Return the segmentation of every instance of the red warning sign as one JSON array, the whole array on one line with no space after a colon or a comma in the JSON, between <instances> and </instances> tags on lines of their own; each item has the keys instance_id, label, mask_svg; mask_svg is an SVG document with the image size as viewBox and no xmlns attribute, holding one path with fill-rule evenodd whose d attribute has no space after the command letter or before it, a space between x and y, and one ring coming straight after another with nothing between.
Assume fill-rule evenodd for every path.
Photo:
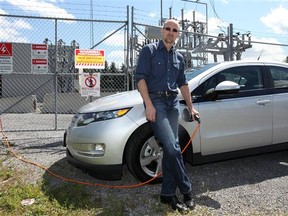
<instances>
[{"instance_id":1,"label":"red warning sign","mask_svg":"<svg viewBox=\"0 0 288 216\"><path fill-rule=\"evenodd\" d=\"M96 73L90 74L81 72L79 78L79 83L80 87L79 90L82 97L89 97L87 96L99 97L100 95L100 73ZM79 69L82 70L84 69Z\"/></svg>"},{"instance_id":2,"label":"red warning sign","mask_svg":"<svg viewBox=\"0 0 288 216\"><path fill-rule=\"evenodd\" d=\"M97 82L95 77L91 76L89 78L88 76L85 80L85 85L90 88L91 88L95 87Z\"/></svg>"},{"instance_id":3,"label":"red warning sign","mask_svg":"<svg viewBox=\"0 0 288 216\"><path fill-rule=\"evenodd\" d=\"M8 73L12 73L13 69L13 62L12 47L12 43L0 43L0 74Z\"/></svg>"},{"instance_id":4,"label":"red warning sign","mask_svg":"<svg viewBox=\"0 0 288 216\"><path fill-rule=\"evenodd\" d=\"M0 56L12 56L12 43L0 43Z\"/></svg>"},{"instance_id":5,"label":"red warning sign","mask_svg":"<svg viewBox=\"0 0 288 216\"><path fill-rule=\"evenodd\" d=\"M47 65L48 63L47 59L32 59L32 63L33 65L37 64L42 65Z\"/></svg>"},{"instance_id":6,"label":"red warning sign","mask_svg":"<svg viewBox=\"0 0 288 216\"><path fill-rule=\"evenodd\" d=\"M48 48L49 47L45 44L32 44L32 50L47 50Z\"/></svg>"},{"instance_id":7,"label":"red warning sign","mask_svg":"<svg viewBox=\"0 0 288 216\"><path fill-rule=\"evenodd\" d=\"M48 73L48 45L46 44L31 44L31 51L32 67L32 73Z\"/></svg>"}]
</instances>

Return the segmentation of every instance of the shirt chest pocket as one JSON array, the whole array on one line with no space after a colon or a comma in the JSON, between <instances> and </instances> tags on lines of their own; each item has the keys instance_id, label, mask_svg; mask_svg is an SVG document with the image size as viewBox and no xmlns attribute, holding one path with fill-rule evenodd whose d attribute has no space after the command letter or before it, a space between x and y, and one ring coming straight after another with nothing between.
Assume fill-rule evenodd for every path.
<instances>
[{"instance_id":1,"label":"shirt chest pocket","mask_svg":"<svg viewBox=\"0 0 288 216\"><path fill-rule=\"evenodd\" d=\"M152 61L152 71L157 71L157 74L164 74L166 69L165 61L163 59L159 58L153 58Z\"/></svg>"}]
</instances>

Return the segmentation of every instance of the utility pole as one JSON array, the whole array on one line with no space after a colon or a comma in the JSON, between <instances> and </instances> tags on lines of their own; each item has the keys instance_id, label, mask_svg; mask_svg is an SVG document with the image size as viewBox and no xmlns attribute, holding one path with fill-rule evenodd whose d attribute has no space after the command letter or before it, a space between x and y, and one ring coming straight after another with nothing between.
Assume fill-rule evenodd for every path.
<instances>
[{"instance_id":1,"label":"utility pole","mask_svg":"<svg viewBox=\"0 0 288 216\"><path fill-rule=\"evenodd\" d=\"M93 47L94 45L94 27L92 19L93 21L93 13L94 15L93 8L93 0L90 0L90 16L91 20L90 29L90 38L91 36L90 41L90 47Z\"/></svg>"},{"instance_id":2,"label":"utility pole","mask_svg":"<svg viewBox=\"0 0 288 216\"><path fill-rule=\"evenodd\" d=\"M162 0L160 0L160 11L161 15L160 20L160 25L163 26L163 7Z\"/></svg>"},{"instance_id":3,"label":"utility pole","mask_svg":"<svg viewBox=\"0 0 288 216\"><path fill-rule=\"evenodd\" d=\"M228 29L228 42L227 40L228 45L227 43L228 51L229 61L233 61L234 59L234 55L233 57L234 51L233 36L233 25L234 24L230 23Z\"/></svg>"},{"instance_id":4,"label":"utility pole","mask_svg":"<svg viewBox=\"0 0 288 216\"><path fill-rule=\"evenodd\" d=\"M193 1L189 0L181 0L184 1L193 3L205 5L205 10L206 24L206 34L208 34L208 7L207 3L200 2L200 0Z\"/></svg>"}]
</instances>

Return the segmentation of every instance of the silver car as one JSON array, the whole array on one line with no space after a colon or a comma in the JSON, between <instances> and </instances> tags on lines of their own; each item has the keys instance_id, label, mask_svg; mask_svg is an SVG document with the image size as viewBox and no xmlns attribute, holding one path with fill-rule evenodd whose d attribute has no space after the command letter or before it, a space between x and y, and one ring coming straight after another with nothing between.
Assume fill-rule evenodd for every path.
<instances>
[{"instance_id":1,"label":"silver car","mask_svg":"<svg viewBox=\"0 0 288 216\"><path fill-rule=\"evenodd\" d=\"M184 160L192 164L196 164L228 159L271 151L288 149L288 64L271 62L249 61L231 61L233 62L213 63L186 73L194 105L199 112L201 117L200 127L190 146L184 152ZM133 175L140 181L145 181L158 174L161 170L162 149L155 139L151 128L145 117L143 102L138 90L135 90L100 98L82 107L73 118L71 124L64 134L64 144L67 148L67 160L72 164L87 171L92 175L101 179L121 179L123 166L125 163ZM182 148L186 145L199 122L184 121L181 115L179 133L180 143ZM180 105L180 113L184 111L186 107L185 102L179 91ZM160 181L160 177L154 181Z\"/></svg>"}]
</instances>

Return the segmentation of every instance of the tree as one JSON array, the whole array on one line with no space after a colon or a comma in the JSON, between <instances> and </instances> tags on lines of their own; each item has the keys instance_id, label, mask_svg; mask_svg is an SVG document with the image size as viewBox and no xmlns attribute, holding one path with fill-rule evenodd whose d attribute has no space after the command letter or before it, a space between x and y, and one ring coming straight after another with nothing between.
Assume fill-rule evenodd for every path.
<instances>
[{"instance_id":1,"label":"tree","mask_svg":"<svg viewBox=\"0 0 288 216\"><path fill-rule=\"evenodd\" d=\"M109 66L107 61L105 59L105 65L104 72L108 72L109 70Z\"/></svg>"},{"instance_id":2,"label":"tree","mask_svg":"<svg viewBox=\"0 0 288 216\"><path fill-rule=\"evenodd\" d=\"M127 70L127 69L126 65L122 63L121 67L120 71L121 69L121 72L126 72Z\"/></svg>"},{"instance_id":3,"label":"tree","mask_svg":"<svg viewBox=\"0 0 288 216\"><path fill-rule=\"evenodd\" d=\"M117 72L117 70L115 62L111 62L110 68L110 72Z\"/></svg>"}]
</instances>

